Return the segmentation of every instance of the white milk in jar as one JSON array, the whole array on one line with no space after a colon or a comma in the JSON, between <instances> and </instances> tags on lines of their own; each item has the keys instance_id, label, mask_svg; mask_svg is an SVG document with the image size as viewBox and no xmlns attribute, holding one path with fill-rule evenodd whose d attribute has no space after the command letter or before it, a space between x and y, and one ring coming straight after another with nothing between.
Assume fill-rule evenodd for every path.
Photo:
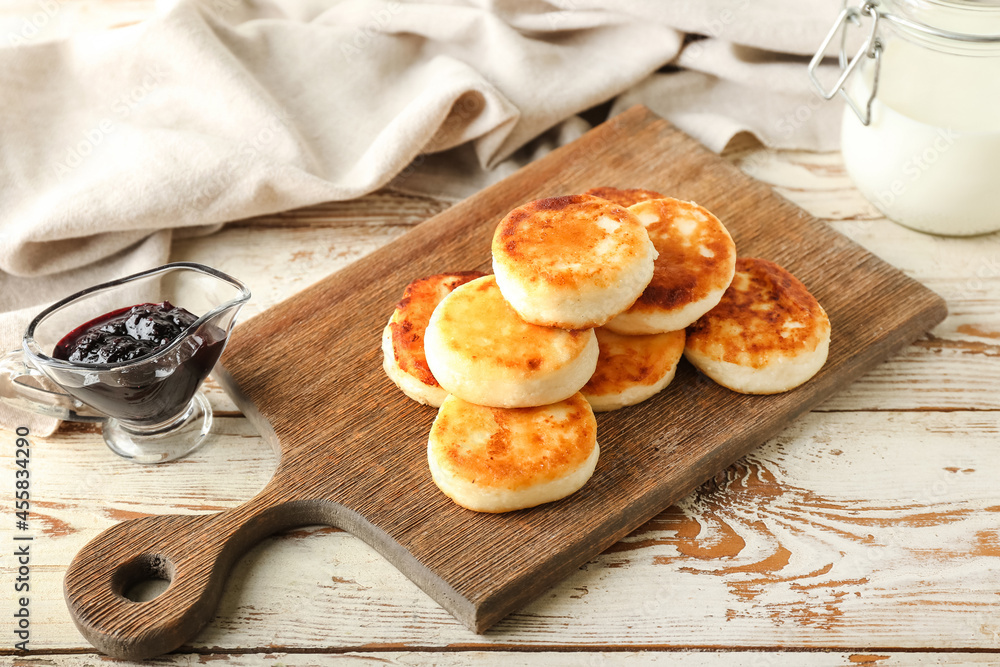
<instances>
[{"instance_id":1,"label":"white milk in jar","mask_svg":"<svg viewBox=\"0 0 1000 667\"><path fill-rule=\"evenodd\" d=\"M842 149L846 168L860 191L891 220L921 231L947 235L971 235L1000 230L1000 0L880 0L862 7L856 17L872 40L866 47L858 68L843 87L856 108L846 107L842 125Z\"/></svg>"}]
</instances>

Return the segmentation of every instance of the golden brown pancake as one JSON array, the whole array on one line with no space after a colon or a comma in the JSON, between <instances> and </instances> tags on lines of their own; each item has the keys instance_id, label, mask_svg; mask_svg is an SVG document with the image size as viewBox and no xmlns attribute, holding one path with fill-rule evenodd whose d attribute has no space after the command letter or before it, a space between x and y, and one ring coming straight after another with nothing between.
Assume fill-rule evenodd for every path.
<instances>
[{"instance_id":1,"label":"golden brown pancake","mask_svg":"<svg viewBox=\"0 0 1000 667\"><path fill-rule=\"evenodd\" d=\"M600 197L626 208L643 201L654 199L664 199L666 196L657 192L649 190L636 188L630 189L621 189L610 187L599 187L586 190L585 195Z\"/></svg>"},{"instance_id":2,"label":"golden brown pancake","mask_svg":"<svg viewBox=\"0 0 1000 667\"><path fill-rule=\"evenodd\" d=\"M562 401L541 407L509 409L482 407L452 396L446 398L430 431L428 442L428 460L433 480L442 491L462 507L481 512L503 512L530 507L562 498L581 488L593 473L599 453L596 437L596 421L588 402L578 393Z\"/></svg>"},{"instance_id":3,"label":"golden brown pancake","mask_svg":"<svg viewBox=\"0 0 1000 667\"><path fill-rule=\"evenodd\" d=\"M441 302L435 310L427 327L424 343L427 362L435 378L447 392L476 404L497 407L526 407L550 404L567 398L578 391L593 373L598 357L597 340L592 330L569 330L535 325L522 320L503 297L493 276L485 276L458 287Z\"/></svg>"},{"instance_id":4,"label":"golden brown pancake","mask_svg":"<svg viewBox=\"0 0 1000 667\"><path fill-rule=\"evenodd\" d=\"M636 217L626 209L601 198L582 195L573 195L533 201L510 212L497 227L492 244L494 273L503 295L522 318L534 324L572 329L589 328L600 325L633 303L651 279L656 252L645 229Z\"/></svg>"},{"instance_id":5,"label":"golden brown pancake","mask_svg":"<svg viewBox=\"0 0 1000 667\"><path fill-rule=\"evenodd\" d=\"M641 202L629 208L644 225L658 253L652 279L642 294L628 310L607 323L606 327L621 334L643 334L667 332L685 328L718 303L732 279L736 257L735 244L725 227L714 215L695 203L668 198Z\"/></svg>"},{"instance_id":6,"label":"golden brown pancake","mask_svg":"<svg viewBox=\"0 0 1000 667\"><path fill-rule=\"evenodd\" d=\"M416 280L407 285L403 295L383 332L382 346L383 352L383 366L390 379L408 396L421 403L439 407L446 395L432 374L426 360L424 349L424 336L426 327L432 313L440 301L458 286L485 275L477 271L467 271L440 274Z\"/></svg>"},{"instance_id":7,"label":"golden brown pancake","mask_svg":"<svg viewBox=\"0 0 1000 667\"><path fill-rule=\"evenodd\" d=\"M603 327L595 330L599 346L599 358L595 373L581 391L596 412L608 411L635 404L653 396L667 386L673 378L685 346L685 330L656 334L631 336L618 334Z\"/></svg>"},{"instance_id":8,"label":"golden brown pancake","mask_svg":"<svg viewBox=\"0 0 1000 667\"><path fill-rule=\"evenodd\" d=\"M828 353L831 329L827 314L805 286L785 269L765 259L741 258L736 262L736 273L731 285L718 305L688 328L685 356L704 373L723 386L743 393L768 394L786 391L810 379L824 364Z\"/></svg>"}]
</instances>

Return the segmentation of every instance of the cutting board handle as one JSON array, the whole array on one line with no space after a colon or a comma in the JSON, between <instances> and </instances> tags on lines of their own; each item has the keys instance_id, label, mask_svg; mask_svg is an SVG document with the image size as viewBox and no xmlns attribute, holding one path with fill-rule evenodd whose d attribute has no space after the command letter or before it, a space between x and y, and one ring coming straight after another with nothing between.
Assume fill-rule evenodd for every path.
<instances>
[{"instance_id":1,"label":"cutting board handle","mask_svg":"<svg viewBox=\"0 0 1000 667\"><path fill-rule=\"evenodd\" d=\"M64 593L72 616L84 637L104 653L120 658L143 659L171 651L193 636L212 618L224 588L224 584L233 563L263 538L284 529L316 522L315 506L307 502L278 502L271 494L263 493L244 505L217 514L188 516L152 516L124 521L101 533L80 551L69 566L64 582ZM148 601L138 602L125 597L136 584L155 579L168 580L170 585L160 595Z\"/></svg>"}]
</instances>

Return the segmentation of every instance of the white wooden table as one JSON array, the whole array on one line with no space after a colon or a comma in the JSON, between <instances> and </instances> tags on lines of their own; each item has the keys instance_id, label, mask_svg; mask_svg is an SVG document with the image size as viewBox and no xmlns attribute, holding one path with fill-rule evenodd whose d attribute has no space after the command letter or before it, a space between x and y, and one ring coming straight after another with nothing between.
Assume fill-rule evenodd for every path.
<instances>
[{"instance_id":1,"label":"white wooden table","mask_svg":"<svg viewBox=\"0 0 1000 667\"><path fill-rule=\"evenodd\" d=\"M1000 255L1000 234L970 239L937 238L912 232L884 219L855 191L838 155L747 148L728 152L727 159L945 297L951 314L943 324L705 485L481 637L467 630L361 541L339 530L317 526L271 537L237 563L215 619L188 646L146 664L313 665L331 662L415 665L849 665L1000 664ZM217 418L211 443L187 459L157 467L134 466L111 455L93 428L68 425L49 439L32 439L31 653L14 652L15 577L13 496L15 465L13 432L0 433L0 665L80 665L105 663L75 629L62 598L62 576L73 555L99 532L121 520L146 514L207 513L238 505L260 490L276 468L276 457L223 392L209 383ZM175 242L171 259L205 262L246 280L254 296L243 317L257 313L391 240L449 204L381 191L364 198L229 225L213 236ZM153 10L149 0L116 1L76 0L48 23L42 37L136 21ZM16 0L0 6L0 32L38 10L34 2Z\"/></svg>"}]
</instances>

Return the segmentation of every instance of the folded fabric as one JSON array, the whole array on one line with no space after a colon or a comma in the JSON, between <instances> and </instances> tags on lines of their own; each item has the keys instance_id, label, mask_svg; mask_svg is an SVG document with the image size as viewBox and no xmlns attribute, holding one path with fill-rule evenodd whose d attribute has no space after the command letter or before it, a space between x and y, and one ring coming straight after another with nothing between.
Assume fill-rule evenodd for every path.
<instances>
[{"instance_id":1,"label":"folded fabric","mask_svg":"<svg viewBox=\"0 0 1000 667\"><path fill-rule=\"evenodd\" d=\"M803 55L819 42L837 10L837 1L723 0L588 2L581 0L446 0L438 3L349 0L333 4L300 0L240 3L235 0L180 0L139 25L47 43L24 41L0 51L0 182L0 349L16 348L27 316L78 288L167 261L171 233L205 233L225 222L328 201L353 198L384 186L422 155L394 184L446 196L465 196L589 127L577 114L624 93L613 110L642 101L719 150L736 130L750 129L772 145L822 149L835 145L826 108L786 135L778 120L796 104L810 103L800 62L781 62L776 53ZM23 424L26 417L0 410L0 424ZM669 62L691 70L680 74L653 74ZM685 44L687 31L712 37Z\"/></svg>"}]
</instances>

